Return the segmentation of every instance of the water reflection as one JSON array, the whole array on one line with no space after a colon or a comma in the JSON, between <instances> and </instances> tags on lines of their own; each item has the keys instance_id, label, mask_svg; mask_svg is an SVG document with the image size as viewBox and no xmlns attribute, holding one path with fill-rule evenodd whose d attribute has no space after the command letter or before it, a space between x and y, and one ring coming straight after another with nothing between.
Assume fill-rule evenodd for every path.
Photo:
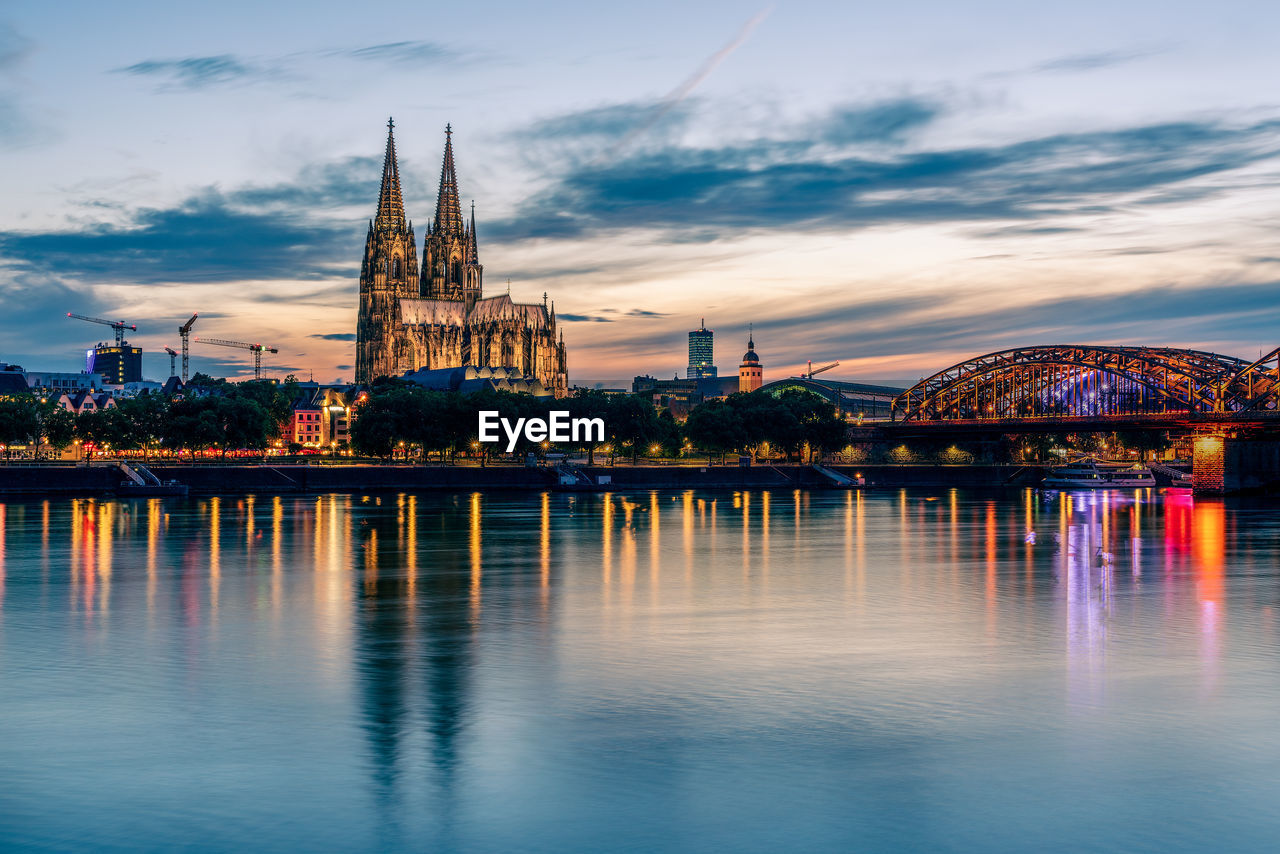
<instances>
[{"instance_id":1,"label":"water reflection","mask_svg":"<svg viewBox=\"0 0 1280 854\"><path fill-rule=\"evenodd\" d=\"M646 843L675 850L707 825L671 806L672 792L701 800L726 849L761 849L766 836L734 835L758 814L793 836L833 829L815 848L846 849L871 809L909 810L914 794L891 809L886 800L917 785L893 775L921 749L938 751L923 761L1013 781L1019 759L971 754L963 746L1007 729L1047 744L1019 746L1049 765L1070 753L1051 735L1077 719L1102 720L1140 740L1147 736L1127 717L1132 675L1158 660L1165 681L1154 688L1163 714L1228 696L1233 657L1271 645L1226 643L1231 632L1274 636L1272 597L1240 584L1269 576L1280 537L1270 515L1239 522L1247 506L1150 492L968 494L950 491L768 492L272 496L121 502L91 499L0 504L0 624L10 696L56 696L102 705L127 691L129 716L147 715L147 737L201 742L192 762L230 816L252 811L264 792L311 786L311 800L275 804L290 829L237 838L234 821L209 829L222 847L296 848L306 817L341 811L352 824L350 849L412 846L471 849L598 850L633 812L667 811ZM97 827L124 828L112 787L96 783L108 771L138 781L160 816L191 816L196 802L158 805L164 762L106 713L90 738L65 740L81 724L32 722L1 758L63 770L23 781L37 815L55 787L73 792ZM959 816L967 794L942 775L930 794ZM46 655L57 647L63 667L35 673L14 664ZM244 751L240 774L218 777L216 756ZM828 813L814 813L826 792L859 792ZM1051 806L1032 801L1019 808L1043 820ZM0 699L0 713L23 714L17 700ZM889 835L879 847L903 847L909 840ZM1052 722L1029 736L1026 721ZM891 743L892 762L875 752Z\"/></svg>"}]
</instances>

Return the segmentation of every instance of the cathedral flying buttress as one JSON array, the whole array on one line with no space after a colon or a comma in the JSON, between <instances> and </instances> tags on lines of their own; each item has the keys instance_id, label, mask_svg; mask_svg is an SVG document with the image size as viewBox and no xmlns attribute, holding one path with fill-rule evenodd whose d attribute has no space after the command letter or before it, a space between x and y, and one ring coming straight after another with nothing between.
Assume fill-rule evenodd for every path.
<instances>
[{"instance_id":1,"label":"cathedral flying buttress","mask_svg":"<svg viewBox=\"0 0 1280 854\"><path fill-rule=\"evenodd\" d=\"M540 383L558 397L567 393L566 351L561 332L558 338L554 308L547 305L514 303L509 296L483 297L483 267L479 262L473 202L468 221L463 218L453 151L451 126L446 126L446 141L434 219L428 223L419 271L412 224L405 215L395 150L394 125L390 120L377 216L371 221L361 270L356 369L357 383L424 369L467 367L499 367L513 369Z\"/></svg>"}]
</instances>

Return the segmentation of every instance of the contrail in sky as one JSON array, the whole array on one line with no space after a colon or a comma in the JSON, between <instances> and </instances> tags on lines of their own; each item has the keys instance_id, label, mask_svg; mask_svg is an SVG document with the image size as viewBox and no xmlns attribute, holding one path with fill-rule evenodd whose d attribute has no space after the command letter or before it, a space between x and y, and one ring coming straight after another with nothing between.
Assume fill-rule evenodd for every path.
<instances>
[{"instance_id":1,"label":"contrail in sky","mask_svg":"<svg viewBox=\"0 0 1280 854\"><path fill-rule=\"evenodd\" d=\"M602 157L611 157L627 146L637 137L651 128L684 99L700 84L731 54L746 41L752 32L771 12L773 6L764 9L748 20L732 40L707 59L694 73L659 102L659 109L642 125L634 129L607 151Z\"/></svg>"}]
</instances>

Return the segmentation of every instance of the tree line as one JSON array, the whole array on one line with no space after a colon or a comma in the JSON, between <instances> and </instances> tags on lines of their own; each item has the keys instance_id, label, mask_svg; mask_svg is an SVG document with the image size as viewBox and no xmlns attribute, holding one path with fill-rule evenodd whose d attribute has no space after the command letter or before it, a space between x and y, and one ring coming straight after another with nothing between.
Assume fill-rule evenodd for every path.
<instances>
[{"instance_id":1,"label":"tree line","mask_svg":"<svg viewBox=\"0 0 1280 854\"><path fill-rule=\"evenodd\" d=\"M77 440L90 450L103 449L150 452L158 449L200 451L263 450L281 438L291 418L292 403L298 392L297 382L274 383L266 381L230 382L196 373L183 395L170 398L155 393L115 399L113 407L74 414L52 400L29 393L0 397L0 440L9 456L13 445L47 446L60 452Z\"/></svg>"},{"instance_id":2,"label":"tree line","mask_svg":"<svg viewBox=\"0 0 1280 854\"><path fill-rule=\"evenodd\" d=\"M586 452L591 465L601 453L611 462L619 456L636 462L642 456L676 457L701 452L711 458L738 451L756 454L768 447L790 458L799 458L806 448L811 454L841 449L846 443L846 424L826 399L804 390L787 390L777 395L758 391L710 401L694 409L684 424L676 421L667 410L659 412L642 396L606 394L597 390L580 390L566 399L539 398L500 391L484 391L468 395L425 390L399 381L383 381L375 384L351 428L352 445L361 454L388 458L404 447L445 461L460 453L488 455L494 447L477 443L478 416L481 410L497 410L506 418L547 418L551 409L567 411L571 418L600 418L605 426L605 439L560 449ZM522 437L515 447L516 454L538 453L543 447Z\"/></svg>"},{"instance_id":3,"label":"tree line","mask_svg":"<svg viewBox=\"0 0 1280 854\"><path fill-rule=\"evenodd\" d=\"M780 454L789 459L844 447L845 424L828 401L810 392L789 389L777 395L755 392L708 402L694 409L685 423L678 423L667 410L659 412L643 397L582 390L562 400L489 390L466 395L429 390L390 378L376 382L353 415L350 432L352 450L364 456L388 458L403 452L448 462L460 454L486 458L500 449L477 442L478 413L495 409L506 419L546 417L551 409L567 410L572 418L601 418L607 431L603 440L557 450L586 452L590 464L601 454L605 459L705 455L710 459L734 452ZM114 407L75 415L54 403L27 393L0 398L0 444L65 448L78 440L92 453L96 450L131 451L203 451L264 450L285 438L299 389L291 378L280 384L264 381L230 382L196 374L183 395L170 398L155 393L117 399ZM520 455L547 449L522 437L514 450Z\"/></svg>"}]
</instances>

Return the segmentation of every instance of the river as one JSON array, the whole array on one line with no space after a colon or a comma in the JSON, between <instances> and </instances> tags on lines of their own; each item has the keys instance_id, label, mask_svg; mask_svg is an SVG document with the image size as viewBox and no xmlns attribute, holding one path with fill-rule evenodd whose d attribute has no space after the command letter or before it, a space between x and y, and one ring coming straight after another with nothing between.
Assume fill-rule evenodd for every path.
<instances>
[{"instance_id":1,"label":"river","mask_svg":"<svg viewBox=\"0 0 1280 854\"><path fill-rule=\"evenodd\" d=\"M1280 792L1280 505L1139 490L1088 493L972 492L945 490L245 496L182 499L9 501L0 508L0 849L45 851L421 850L438 852L1123 851L1275 850Z\"/></svg>"}]
</instances>

